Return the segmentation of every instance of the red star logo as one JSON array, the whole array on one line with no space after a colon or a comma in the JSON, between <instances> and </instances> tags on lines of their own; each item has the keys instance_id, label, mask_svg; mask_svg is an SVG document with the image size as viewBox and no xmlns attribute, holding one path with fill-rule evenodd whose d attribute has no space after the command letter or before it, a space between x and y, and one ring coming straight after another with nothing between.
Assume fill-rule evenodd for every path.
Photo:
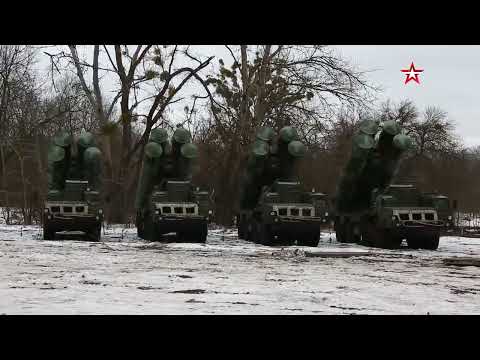
<instances>
[{"instance_id":1,"label":"red star logo","mask_svg":"<svg viewBox=\"0 0 480 360\"><path fill-rule=\"evenodd\" d=\"M422 69L423 70L417 69L415 69L413 62L412 62L409 69L402 69L401 72L407 73L405 83L406 84L411 80L413 80L419 84L420 84L418 76L419 73L425 71Z\"/></svg>"}]
</instances>

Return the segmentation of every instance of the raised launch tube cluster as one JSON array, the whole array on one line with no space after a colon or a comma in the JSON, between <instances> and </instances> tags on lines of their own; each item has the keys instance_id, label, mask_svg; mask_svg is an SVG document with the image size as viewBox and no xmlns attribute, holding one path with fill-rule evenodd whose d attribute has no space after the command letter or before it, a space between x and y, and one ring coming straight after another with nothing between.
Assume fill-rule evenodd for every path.
<instances>
[{"instance_id":1,"label":"raised launch tube cluster","mask_svg":"<svg viewBox=\"0 0 480 360\"><path fill-rule=\"evenodd\" d=\"M403 133L400 124L393 120L381 123L371 120L363 120L353 137L352 143L351 156L345 168L337 189L336 200L336 210L342 212L360 211L369 208L371 192L376 188L381 190L390 184L399 166L401 155L412 146L412 139Z\"/></svg>"},{"instance_id":2,"label":"raised launch tube cluster","mask_svg":"<svg viewBox=\"0 0 480 360\"><path fill-rule=\"evenodd\" d=\"M145 208L147 199L153 190L154 186L159 185L166 180L179 180L184 181L191 180L193 168L198 157L198 149L196 145L192 143L192 138L190 132L186 129L182 127L178 127L173 134L170 141L167 130L159 128L151 130L149 140L145 147L144 159L139 181L135 204L136 210Z\"/></svg>"},{"instance_id":3,"label":"raised launch tube cluster","mask_svg":"<svg viewBox=\"0 0 480 360\"><path fill-rule=\"evenodd\" d=\"M101 180L102 158L100 149L96 145L93 135L89 132L83 132L75 139L69 132L60 132L54 138L48 149L48 166L47 170L48 176L48 189L50 194L62 192L65 188L65 183L67 179L88 181L90 190L99 190L101 186Z\"/></svg>"},{"instance_id":4,"label":"raised launch tube cluster","mask_svg":"<svg viewBox=\"0 0 480 360\"><path fill-rule=\"evenodd\" d=\"M298 133L294 127L289 126L285 126L276 134L274 130L270 127L264 127L260 128L249 152L248 157L246 171L242 180L240 203L241 209L253 209L256 205L263 187L271 185L275 179L278 179L286 181L295 179L295 167L298 162L306 153L306 146L299 139Z\"/></svg>"}]
</instances>

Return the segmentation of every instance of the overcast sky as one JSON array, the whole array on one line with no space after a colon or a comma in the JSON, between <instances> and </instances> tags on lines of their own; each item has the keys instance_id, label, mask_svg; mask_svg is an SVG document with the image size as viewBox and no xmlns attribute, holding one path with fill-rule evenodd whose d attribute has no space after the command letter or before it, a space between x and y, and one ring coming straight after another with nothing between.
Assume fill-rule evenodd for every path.
<instances>
[{"instance_id":1,"label":"overcast sky","mask_svg":"<svg viewBox=\"0 0 480 360\"><path fill-rule=\"evenodd\" d=\"M378 95L380 100L391 99L396 102L406 99L411 99L422 111L426 106L433 105L438 106L447 112L451 118L457 123L457 131L467 146L480 145L480 96L477 95L480 78L480 46L472 45L448 45L442 46L426 45L422 46L398 45L361 45L349 46L344 45L333 47L361 70L368 71L367 78L375 84L383 88L383 92ZM205 55L214 55L218 58L222 58L229 62L230 58L229 52L221 45L196 45L191 47L194 53ZM419 75L420 85L412 81L405 85L406 75L399 70L408 68L413 61L416 68L425 70ZM41 63L48 64L48 59L42 59ZM219 64L216 58L213 63Z\"/></svg>"},{"instance_id":2,"label":"overcast sky","mask_svg":"<svg viewBox=\"0 0 480 360\"><path fill-rule=\"evenodd\" d=\"M452 119L456 121L459 135L463 138L466 145L480 145L480 90L478 86L480 79L480 46L461 46L451 45L440 46L426 45L422 46L396 45L361 46L363 45L347 46L334 46L347 58L364 70L375 70L368 74L369 79L383 88L384 92L380 94L380 98L389 98L397 102L404 99L411 99L422 109L426 106L433 105L438 106L447 112ZM406 75L399 70L408 68L413 60L415 67L425 70L419 75L420 85L412 81L404 85Z\"/></svg>"}]
</instances>

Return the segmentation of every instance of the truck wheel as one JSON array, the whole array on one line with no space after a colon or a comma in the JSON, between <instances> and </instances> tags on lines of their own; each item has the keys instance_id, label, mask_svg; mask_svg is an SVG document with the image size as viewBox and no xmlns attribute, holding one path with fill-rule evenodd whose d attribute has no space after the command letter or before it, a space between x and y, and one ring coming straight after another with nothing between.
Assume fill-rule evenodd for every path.
<instances>
[{"instance_id":1,"label":"truck wheel","mask_svg":"<svg viewBox=\"0 0 480 360\"><path fill-rule=\"evenodd\" d=\"M359 234L355 234L355 228L357 224L352 222L348 222L345 226L344 234L345 234L344 242L347 243L360 243L361 239L361 235Z\"/></svg>"},{"instance_id":2,"label":"truck wheel","mask_svg":"<svg viewBox=\"0 0 480 360\"><path fill-rule=\"evenodd\" d=\"M143 219L139 218L137 218L137 225L136 223L137 229L137 236L143 239L144 239L145 233L144 227L144 223Z\"/></svg>"},{"instance_id":3,"label":"truck wheel","mask_svg":"<svg viewBox=\"0 0 480 360\"><path fill-rule=\"evenodd\" d=\"M207 238L208 234L208 230L206 225L205 228L200 234L200 237L198 242L201 243L206 243Z\"/></svg>"},{"instance_id":4,"label":"truck wheel","mask_svg":"<svg viewBox=\"0 0 480 360\"><path fill-rule=\"evenodd\" d=\"M159 237L158 232L155 225L150 217L151 216L147 216L144 223L144 239L150 241L155 242L160 240Z\"/></svg>"},{"instance_id":5,"label":"truck wheel","mask_svg":"<svg viewBox=\"0 0 480 360\"><path fill-rule=\"evenodd\" d=\"M255 224L251 219L250 222L245 224L245 240L256 243L255 230Z\"/></svg>"},{"instance_id":6,"label":"truck wheel","mask_svg":"<svg viewBox=\"0 0 480 360\"><path fill-rule=\"evenodd\" d=\"M320 239L321 235L319 230L318 232L315 232L313 236L312 242L312 246L314 247L318 247L318 246Z\"/></svg>"},{"instance_id":7,"label":"truck wheel","mask_svg":"<svg viewBox=\"0 0 480 360\"><path fill-rule=\"evenodd\" d=\"M207 238L208 232L208 227L207 224L199 226L196 230L192 231L184 232L180 235L183 236L183 242L196 243L205 243Z\"/></svg>"},{"instance_id":8,"label":"truck wheel","mask_svg":"<svg viewBox=\"0 0 480 360\"><path fill-rule=\"evenodd\" d=\"M273 244L273 236L272 236L270 227L260 222L256 222L255 240L260 244L264 245L269 246Z\"/></svg>"},{"instance_id":9,"label":"truck wheel","mask_svg":"<svg viewBox=\"0 0 480 360\"><path fill-rule=\"evenodd\" d=\"M237 224L238 238L241 239L245 239L245 226L242 220L241 221L241 216L237 216Z\"/></svg>"},{"instance_id":10,"label":"truck wheel","mask_svg":"<svg viewBox=\"0 0 480 360\"><path fill-rule=\"evenodd\" d=\"M264 225L262 226L261 239L262 240L261 243L263 245L270 246L274 245L274 240L275 240L272 234L269 226Z\"/></svg>"},{"instance_id":11,"label":"truck wheel","mask_svg":"<svg viewBox=\"0 0 480 360\"><path fill-rule=\"evenodd\" d=\"M345 241L345 224L335 224L336 238L337 241L341 243L344 243Z\"/></svg>"},{"instance_id":12,"label":"truck wheel","mask_svg":"<svg viewBox=\"0 0 480 360\"><path fill-rule=\"evenodd\" d=\"M249 234L249 240L253 242L254 243L260 243L259 238L258 228L258 224L255 220L251 220L251 230Z\"/></svg>"},{"instance_id":13,"label":"truck wheel","mask_svg":"<svg viewBox=\"0 0 480 360\"><path fill-rule=\"evenodd\" d=\"M287 232L283 232L283 233L277 235L277 239L275 239L275 243L279 245L284 245L286 246L295 245L295 239L293 234Z\"/></svg>"},{"instance_id":14,"label":"truck wheel","mask_svg":"<svg viewBox=\"0 0 480 360\"><path fill-rule=\"evenodd\" d=\"M86 237L88 241L92 241L99 242L101 239L101 225L98 226L93 228L89 230L86 234Z\"/></svg>"},{"instance_id":15,"label":"truck wheel","mask_svg":"<svg viewBox=\"0 0 480 360\"><path fill-rule=\"evenodd\" d=\"M205 243L207 238L208 232L208 230L207 225L203 226L203 225L198 228L198 231L193 232L189 233L189 237L188 240L189 242L200 243Z\"/></svg>"},{"instance_id":16,"label":"truck wheel","mask_svg":"<svg viewBox=\"0 0 480 360\"><path fill-rule=\"evenodd\" d=\"M413 249L417 249L421 248L422 242L417 236L411 236L407 238L407 244L409 248Z\"/></svg>"},{"instance_id":17,"label":"truck wheel","mask_svg":"<svg viewBox=\"0 0 480 360\"><path fill-rule=\"evenodd\" d=\"M425 238L423 240L422 248L430 250L437 250L437 249L439 245L439 240L440 236L437 234L433 235L432 235Z\"/></svg>"},{"instance_id":18,"label":"truck wheel","mask_svg":"<svg viewBox=\"0 0 480 360\"><path fill-rule=\"evenodd\" d=\"M55 232L48 228L49 227L44 227L43 230L43 239L46 240L54 240L55 238Z\"/></svg>"},{"instance_id":19,"label":"truck wheel","mask_svg":"<svg viewBox=\"0 0 480 360\"><path fill-rule=\"evenodd\" d=\"M244 224L242 223L241 222L237 228L238 232L238 238L241 239L245 239L245 235Z\"/></svg>"},{"instance_id":20,"label":"truck wheel","mask_svg":"<svg viewBox=\"0 0 480 360\"><path fill-rule=\"evenodd\" d=\"M377 229L377 235L375 240L375 244L374 246L386 249L396 249L400 248L400 247L402 240L400 237L396 236L393 234L387 229Z\"/></svg>"}]
</instances>

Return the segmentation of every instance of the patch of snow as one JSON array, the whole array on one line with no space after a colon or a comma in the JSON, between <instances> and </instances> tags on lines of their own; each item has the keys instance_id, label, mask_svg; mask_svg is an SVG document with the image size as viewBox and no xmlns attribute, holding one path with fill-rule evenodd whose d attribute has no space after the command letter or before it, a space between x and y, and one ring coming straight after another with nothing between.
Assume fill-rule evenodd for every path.
<instances>
[{"instance_id":1,"label":"patch of snow","mask_svg":"<svg viewBox=\"0 0 480 360\"><path fill-rule=\"evenodd\" d=\"M107 226L102 232L102 241L97 243L72 240L43 241L41 228L37 226L24 227L0 225L0 313L13 314L352 314L480 314L480 272L473 266L457 267L444 265L442 259L458 256L478 257L480 253L480 239L456 237L442 237L438 251L401 249L393 250L376 249L358 245L337 243L333 232L323 232L318 247L291 246L287 247L271 247L250 243L237 238L235 229L211 229L206 244L178 243L149 243L137 237L136 228L123 225ZM356 255L349 257L333 256L344 253Z\"/></svg>"}]
</instances>

